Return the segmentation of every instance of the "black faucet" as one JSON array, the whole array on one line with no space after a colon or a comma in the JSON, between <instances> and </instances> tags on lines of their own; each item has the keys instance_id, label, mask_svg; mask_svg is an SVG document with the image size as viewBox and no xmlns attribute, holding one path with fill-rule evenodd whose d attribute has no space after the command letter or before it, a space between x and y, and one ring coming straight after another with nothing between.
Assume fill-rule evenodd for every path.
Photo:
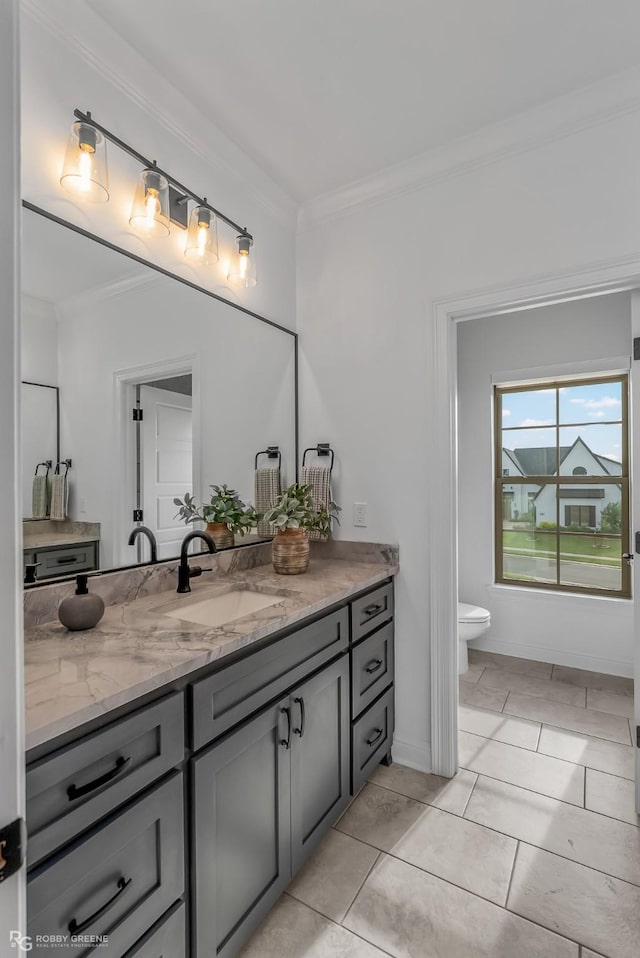
<instances>
[{"instance_id":1,"label":"black faucet","mask_svg":"<svg viewBox=\"0 0 640 958\"><path fill-rule=\"evenodd\" d=\"M199 566L189 567L187 550L190 542L196 539L201 539L206 543L209 553L215 553L217 550L212 538L205 532L193 531L186 535L181 545L180 564L178 574L178 582L177 593L188 593L191 591L190 582L190 578L200 576L204 570Z\"/></svg>"},{"instance_id":2,"label":"black faucet","mask_svg":"<svg viewBox=\"0 0 640 958\"><path fill-rule=\"evenodd\" d=\"M148 527L142 525L134 528L131 532L128 541L128 545L130 546L134 545L137 536L142 535L146 536L150 544L151 556L150 562L154 563L157 562L157 541L155 535Z\"/></svg>"}]
</instances>

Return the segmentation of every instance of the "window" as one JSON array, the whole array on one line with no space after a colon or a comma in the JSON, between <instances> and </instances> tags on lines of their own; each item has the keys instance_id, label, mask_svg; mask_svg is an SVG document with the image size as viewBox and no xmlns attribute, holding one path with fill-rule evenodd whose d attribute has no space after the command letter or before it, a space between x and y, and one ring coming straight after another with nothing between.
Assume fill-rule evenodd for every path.
<instances>
[{"instance_id":1,"label":"window","mask_svg":"<svg viewBox=\"0 0 640 958\"><path fill-rule=\"evenodd\" d=\"M631 571L621 555L629 550L628 398L628 379L626 375L561 381L495 388L495 449L496 581L564 591L631 597ZM507 475L502 464L505 460L511 464Z\"/></svg>"}]
</instances>

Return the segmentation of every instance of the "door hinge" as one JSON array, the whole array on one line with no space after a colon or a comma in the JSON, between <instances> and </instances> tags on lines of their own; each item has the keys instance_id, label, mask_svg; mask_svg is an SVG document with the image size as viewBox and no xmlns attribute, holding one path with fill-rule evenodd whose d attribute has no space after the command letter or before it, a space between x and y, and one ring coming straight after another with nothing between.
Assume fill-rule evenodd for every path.
<instances>
[{"instance_id":1,"label":"door hinge","mask_svg":"<svg viewBox=\"0 0 640 958\"><path fill-rule=\"evenodd\" d=\"M25 825L23 819L17 819L7 827L0 830L0 883L7 879L21 868L24 862L24 856L26 833Z\"/></svg>"},{"instance_id":2,"label":"door hinge","mask_svg":"<svg viewBox=\"0 0 640 958\"><path fill-rule=\"evenodd\" d=\"M142 522L143 520L143 510L141 509L134 509L133 512L133 521L136 522Z\"/></svg>"},{"instance_id":3,"label":"door hinge","mask_svg":"<svg viewBox=\"0 0 640 958\"><path fill-rule=\"evenodd\" d=\"M134 422L139 422L143 421L143 408L135 408L131 411L133 412L132 418Z\"/></svg>"},{"instance_id":4,"label":"door hinge","mask_svg":"<svg viewBox=\"0 0 640 958\"><path fill-rule=\"evenodd\" d=\"M640 360L640 337L633 338L633 356L634 360Z\"/></svg>"},{"instance_id":5,"label":"door hinge","mask_svg":"<svg viewBox=\"0 0 640 958\"><path fill-rule=\"evenodd\" d=\"M640 747L640 726L636 726L636 744L639 749Z\"/></svg>"}]
</instances>

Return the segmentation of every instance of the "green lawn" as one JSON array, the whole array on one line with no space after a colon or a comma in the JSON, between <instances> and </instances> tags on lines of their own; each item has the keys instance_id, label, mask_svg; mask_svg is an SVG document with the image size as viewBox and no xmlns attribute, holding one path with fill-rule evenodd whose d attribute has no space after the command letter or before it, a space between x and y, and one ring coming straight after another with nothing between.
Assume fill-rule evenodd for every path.
<instances>
[{"instance_id":1,"label":"green lawn","mask_svg":"<svg viewBox=\"0 0 640 958\"><path fill-rule=\"evenodd\" d=\"M560 553L564 556L571 556L575 561L590 562L609 566L621 562L621 537L581 534L560 533ZM552 532L523 532L507 530L503 532L503 549L510 554L530 555L534 553L546 556L556 556L556 534Z\"/></svg>"}]
</instances>

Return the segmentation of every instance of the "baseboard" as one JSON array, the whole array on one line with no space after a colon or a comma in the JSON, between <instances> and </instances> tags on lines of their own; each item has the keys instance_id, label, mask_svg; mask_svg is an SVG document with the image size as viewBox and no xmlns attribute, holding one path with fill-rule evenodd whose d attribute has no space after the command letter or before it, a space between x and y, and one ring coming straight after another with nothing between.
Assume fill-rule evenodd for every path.
<instances>
[{"instance_id":1,"label":"baseboard","mask_svg":"<svg viewBox=\"0 0 640 958\"><path fill-rule=\"evenodd\" d=\"M393 761L419 771L423 772L430 773L432 768L431 757L431 747L429 742L419 742L411 743L400 740L394 736L392 747L392 755Z\"/></svg>"},{"instance_id":2,"label":"baseboard","mask_svg":"<svg viewBox=\"0 0 640 958\"><path fill-rule=\"evenodd\" d=\"M556 647L548 647L537 644L533 645L497 640L493 638L475 639L468 647L523 658L586 670L633 678L634 674L634 662L619 661L591 655L561 650Z\"/></svg>"}]
</instances>

